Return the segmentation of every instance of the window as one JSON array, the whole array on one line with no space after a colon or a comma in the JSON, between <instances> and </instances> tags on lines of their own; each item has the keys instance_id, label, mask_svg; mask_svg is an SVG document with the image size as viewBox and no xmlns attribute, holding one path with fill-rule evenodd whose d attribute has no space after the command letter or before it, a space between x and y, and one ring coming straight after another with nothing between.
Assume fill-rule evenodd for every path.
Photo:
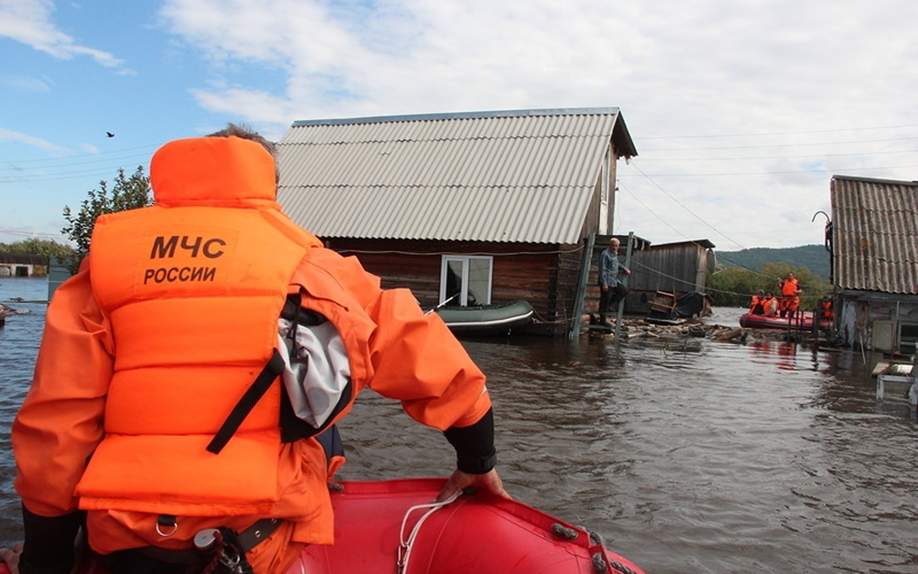
<instances>
[{"instance_id":1,"label":"window","mask_svg":"<svg viewBox=\"0 0 918 574\"><path fill-rule=\"evenodd\" d=\"M493 258L488 256L450 256L444 255L442 259L440 293L440 303L447 301L446 306L470 306L491 304L491 287Z\"/></svg>"},{"instance_id":2,"label":"window","mask_svg":"<svg viewBox=\"0 0 918 574\"><path fill-rule=\"evenodd\" d=\"M904 323L900 325L899 353L912 354L916 352L916 345L918 345L918 324L911 323Z\"/></svg>"}]
</instances>

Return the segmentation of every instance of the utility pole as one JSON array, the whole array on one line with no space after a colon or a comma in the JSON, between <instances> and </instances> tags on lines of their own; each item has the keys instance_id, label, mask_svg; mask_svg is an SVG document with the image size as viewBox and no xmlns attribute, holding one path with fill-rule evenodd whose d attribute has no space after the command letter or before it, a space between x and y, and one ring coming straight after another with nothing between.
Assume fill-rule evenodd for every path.
<instances>
[{"instance_id":1,"label":"utility pole","mask_svg":"<svg viewBox=\"0 0 918 574\"><path fill-rule=\"evenodd\" d=\"M617 343L619 340L626 297L623 297L618 303L617 315L614 334ZM628 241L624 266L630 270L632 252L634 240L634 233L633 231L628 234ZM626 275L623 281L623 285L627 288L630 276Z\"/></svg>"}]
</instances>

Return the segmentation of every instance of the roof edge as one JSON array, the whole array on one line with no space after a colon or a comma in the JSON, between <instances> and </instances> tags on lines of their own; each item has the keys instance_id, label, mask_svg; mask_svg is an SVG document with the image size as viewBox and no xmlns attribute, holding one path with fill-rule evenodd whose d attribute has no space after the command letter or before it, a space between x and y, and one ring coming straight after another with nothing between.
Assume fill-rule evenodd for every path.
<instances>
[{"instance_id":1,"label":"roof edge","mask_svg":"<svg viewBox=\"0 0 918 574\"><path fill-rule=\"evenodd\" d=\"M430 121L464 119L500 118L519 117L533 117L559 115L620 115L620 107L583 107L581 108L557 108L502 110L467 112L438 113L342 118L332 119L298 120L293 122L291 127L300 127L386 123L417 121Z\"/></svg>"},{"instance_id":2,"label":"roof edge","mask_svg":"<svg viewBox=\"0 0 918 574\"><path fill-rule=\"evenodd\" d=\"M856 176L840 175L836 174L832 176L832 180L837 180L861 182L898 185L918 186L918 180L895 180L891 179L875 178Z\"/></svg>"},{"instance_id":3,"label":"roof edge","mask_svg":"<svg viewBox=\"0 0 918 574\"><path fill-rule=\"evenodd\" d=\"M629 159L638 155L635 144L627 127L623 116L619 110L613 127L612 138L616 145L619 157L623 157Z\"/></svg>"}]
</instances>

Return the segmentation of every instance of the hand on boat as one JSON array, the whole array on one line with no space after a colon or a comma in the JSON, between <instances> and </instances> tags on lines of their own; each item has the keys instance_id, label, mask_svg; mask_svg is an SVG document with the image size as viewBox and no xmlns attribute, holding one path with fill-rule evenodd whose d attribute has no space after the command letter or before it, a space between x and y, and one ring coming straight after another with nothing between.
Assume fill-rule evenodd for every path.
<instances>
[{"instance_id":1,"label":"hand on boat","mask_svg":"<svg viewBox=\"0 0 918 574\"><path fill-rule=\"evenodd\" d=\"M509 499L512 498L503 487L501 479L496 470L497 469L493 469L485 474L469 474L458 470L454 471L442 488L437 497L437 501L444 501L457 492L470 487L489 493L498 497Z\"/></svg>"},{"instance_id":2,"label":"hand on boat","mask_svg":"<svg viewBox=\"0 0 918 574\"><path fill-rule=\"evenodd\" d=\"M0 549L0 574L4 574L8 572L11 574L19 574L19 570L18 566L22 549L22 544L17 544L12 549L6 548Z\"/></svg>"}]
</instances>

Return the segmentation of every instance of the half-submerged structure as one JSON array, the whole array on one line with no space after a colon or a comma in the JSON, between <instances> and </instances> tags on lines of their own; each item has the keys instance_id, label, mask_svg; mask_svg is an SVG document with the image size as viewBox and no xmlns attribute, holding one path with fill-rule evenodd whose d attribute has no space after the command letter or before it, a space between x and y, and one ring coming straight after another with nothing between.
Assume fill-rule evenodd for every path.
<instances>
[{"instance_id":1,"label":"half-submerged structure","mask_svg":"<svg viewBox=\"0 0 918 574\"><path fill-rule=\"evenodd\" d=\"M409 287L425 308L443 306L482 307L521 300L530 303L537 324L552 332L566 332L573 316L584 267L590 265L588 243L597 234L611 233L615 204L616 160L638 155L619 108L577 108L567 109L493 111L296 121L279 144L279 199L288 215L339 253L357 255L366 269L382 277L384 287Z\"/></svg>"},{"instance_id":2,"label":"half-submerged structure","mask_svg":"<svg viewBox=\"0 0 918 574\"><path fill-rule=\"evenodd\" d=\"M918 342L918 182L889 180L835 175L831 181L832 218L827 231L827 246L831 254L831 273L835 296L838 333L848 344L881 351L913 354Z\"/></svg>"}]
</instances>

